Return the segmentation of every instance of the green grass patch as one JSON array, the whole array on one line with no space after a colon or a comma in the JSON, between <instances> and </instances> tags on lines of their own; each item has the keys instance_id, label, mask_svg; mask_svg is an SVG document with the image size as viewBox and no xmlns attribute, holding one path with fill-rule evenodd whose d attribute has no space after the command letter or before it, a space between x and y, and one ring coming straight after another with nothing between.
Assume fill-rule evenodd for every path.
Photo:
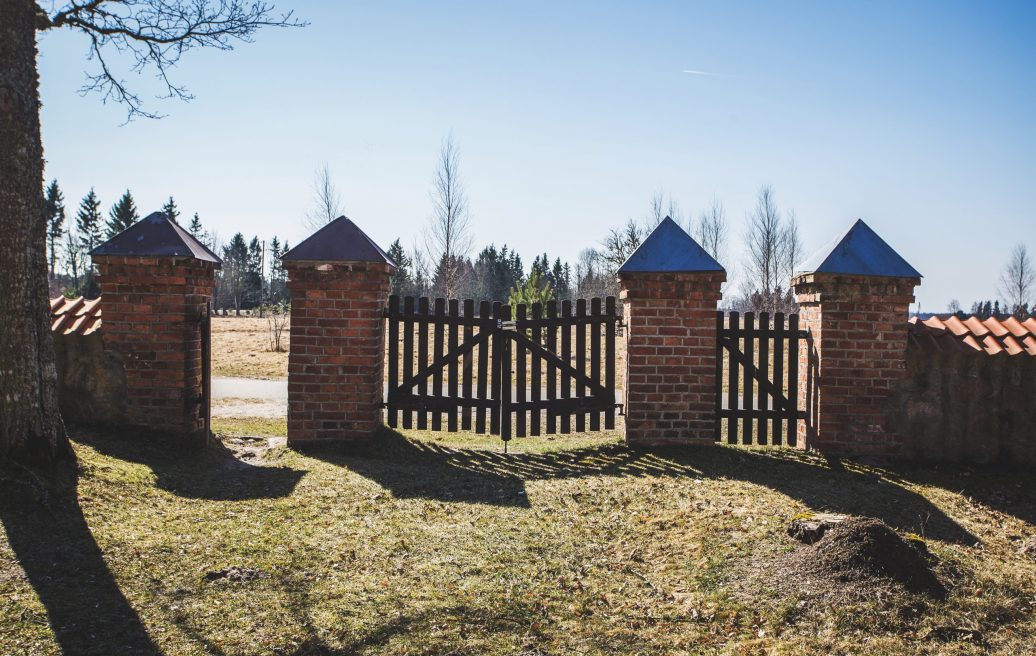
<instances>
[{"instance_id":1,"label":"green grass patch","mask_svg":"<svg viewBox=\"0 0 1036 656\"><path fill-rule=\"evenodd\" d=\"M514 439L505 455L497 438L467 434L383 433L369 443L301 451L233 452L228 448L193 453L157 435L73 431L80 467L77 479L43 489L17 471L5 472L0 509L6 536L0 540L0 653L326 654L902 653L1026 653L1036 635L1036 561L1020 547L1035 536L1036 485L1031 475L832 466L822 459L794 451L707 446L644 452L627 450L617 435ZM837 604L782 592L779 585L762 585L746 598L743 582L765 572L770 559L797 548L784 534L788 521L808 511L876 515L902 532L922 535L952 585L947 600L937 601L902 592ZM219 420L214 428L228 438L284 434L283 420ZM233 565L249 573L244 581L210 576Z\"/></svg>"}]
</instances>

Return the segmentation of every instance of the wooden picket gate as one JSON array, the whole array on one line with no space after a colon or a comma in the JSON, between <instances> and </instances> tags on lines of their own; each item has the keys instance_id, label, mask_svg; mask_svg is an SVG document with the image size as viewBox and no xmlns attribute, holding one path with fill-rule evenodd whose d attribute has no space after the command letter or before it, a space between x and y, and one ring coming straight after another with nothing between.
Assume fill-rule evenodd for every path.
<instances>
[{"instance_id":1,"label":"wooden picket gate","mask_svg":"<svg viewBox=\"0 0 1036 656\"><path fill-rule=\"evenodd\" d=\"M462 430L499 435L505 440L518 436L564 433L601 430L614 428L617 404L615 397L615 336L619 321L614 297L589 299L589 313L587 299L516 306L513 319L510 305L480 301L477 308L473 300L415 298L392 296L385 314L388 323L387 420L389 427L441 431L445 414L447 432Z\"/></svg>"},{"instance_id":2,"label":"wooden picket gate","mask_svg":"<svg viewBox=\"0 0 1036 656\"><path fill-rule=\"evenodd\" d=\"M799 318L797 314L774 313L772 326L768 312L759 313L747 312L741 317L738 312L720 312L717 317L716 400L715 429L716 440L745 445L796 445L798 420L806 418L806 412L798 407L800 340L807 339L807 333L799 329Z\"/></svg>"}]
</instances>

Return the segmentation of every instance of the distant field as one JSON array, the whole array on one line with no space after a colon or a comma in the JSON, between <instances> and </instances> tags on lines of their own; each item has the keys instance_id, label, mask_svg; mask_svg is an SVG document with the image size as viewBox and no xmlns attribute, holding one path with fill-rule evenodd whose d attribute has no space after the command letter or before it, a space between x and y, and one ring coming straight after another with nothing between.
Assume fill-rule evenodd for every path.
<instances>
[{"instance_id":1,"label":"distant field","mask_svg":"<svg viewBox=\"0 0 1036 656\"><path fill-rule=\"evenodd\" d=\"M269 379L287 378L288 358L289 330L285 329L282 339L282 345L286 351L277 353L269 350L269 331L266 319L247 317L214 317L212 323L212 376L218 376Z\"/></svg>"}]
</instances>

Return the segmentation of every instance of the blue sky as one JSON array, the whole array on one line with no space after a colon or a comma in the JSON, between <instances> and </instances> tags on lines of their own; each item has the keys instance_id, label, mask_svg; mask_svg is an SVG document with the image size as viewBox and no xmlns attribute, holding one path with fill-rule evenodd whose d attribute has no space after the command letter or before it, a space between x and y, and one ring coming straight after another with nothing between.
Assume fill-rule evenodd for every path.
<instances>
[{"instance_id":1,"label":"blue sky","mask_svg":"<svg viewBox=\"0 0 1036 656\"><path fill-rule=\"evenodd\" d=\"M190 51L174 73L197 97L193 102L149 101L166 119L124 123L125 110L76 93L90 64L84 39L70 31L45 34L39 42L46 176L58 178L71 206L93 185L107 209L128 186L144 212L155 210L172 193L185 213L195 212L225 240L236 231L298 241L307 235L301 219L311 203L313 172L327 161L344 197L347 214L384 247L396 237L413 244L430 214L429 188L440 140L451 130L460 147L477 245L507 242L529 261L539 252L570 259L630 217L645 217L652 194L661 189L694 215L717 197L725 206L731 229L727 258L738 264L745 217L761 184L773 185L780 207L796 211L807 252L821 246L861 216L926 277L917 293L924 310L942 310L952 297L963 303L994 296L999 271L1016 241L1036 251L1036 45L1035 3L495 3L279 2L312 24L301 30L265 30L232 52ZM125 74L146 96L155 90L152 79Z\"/></svg>"}]
</instances>

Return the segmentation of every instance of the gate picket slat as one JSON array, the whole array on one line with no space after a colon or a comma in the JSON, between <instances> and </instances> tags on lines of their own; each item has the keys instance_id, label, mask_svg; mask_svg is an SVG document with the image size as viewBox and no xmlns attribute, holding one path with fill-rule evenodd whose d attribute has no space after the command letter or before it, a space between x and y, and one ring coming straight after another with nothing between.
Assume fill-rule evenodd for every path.
<instances>
[{"instance_id":1,"label":"gate picket slat","mask_svg":"<svg viewBox=\"0 0 1036 656\"><path fill-rule=\"evenodd\" d=\"M472 398L473 359L475 358L475 349L465 354L461 378L462 382L462 396L466 399ZM473 338L474 304L473 299L465 299L463 303L463 312L465 320L463 331L463 339L464 343L470 343ZM461 410L461 430L468 431L472 430L472 413L470 407L466 406Z\"/></svg>"},{"instance_id":2,"label":"gate picket slat","mask_svg":"<svg viewBox=\"0 0 1036 656\"><path fill-rule=\"evenodd\" d=\"M590 310L591 320L589 324L590 334L590 353L591 379L595 385L601 385L601 332L602 328L601 315L601 298L596 297L591 299L591 305ZM600 411L595 411L590 414L590 431L599 431L601 426L600 417Z\"/></svg>"},{"instance_id":3,"label":"gate picket slat","mask_svg":"<svg viewBox=\"0 0 1036 656\"><path fill-rule=\"evenodd\" d=\"M578 299L576 303L576 317L580 320L576 322L576 343L575 347L576 361L576 370L585 377L586 373L586 324L583 320L586 316L586 299ZM580 411L576 416L576 432L586 432L586 414ZM575 397L584 397L589 393L582 381L577 381Z\"/></svg>"},{"instance_id":4,"label":"gate picket slat","mask_svg":"<svg viewBox=\"0 0 1036 656\"><path fill-rule=\"evenodd\" d=\"M418 311L419 315L418 330L418 370L424 370L428 365L428 339L429 317L429 298L421 297L418 302ZM428 426L427 412L419 410L417 418L417 429L426 430ZM427 396L428 390L427 377L423 377L418 383L418 395Z\"/></svg>"},{"instance_id":5,"label":"gate picket slat","mask_svg":"<svg viewBox=\"0 0 1036 656\"><path fill-rule=\"evenodd\" d=\"M388 365L387 378L389 382L390 389L395 389L398 385L399 353L399 296L391 295L388 301ZM388 426L394 429L398 427L399 412L389 404L386 410Z\"/></svg>"},{"instance_id":6,"label":"gate picket slat","mask_svg":"<svg viewBox=\"0 0 1036 656\"><path fill-rule=\"evenodd\" d=\"M746 312L744 316L744 344L743 351L747 363L754 363L754 336L755 316L753 312ZM744 381L742 393L742 409L751 410L753 402L753 378L746 369L744 373ZM751 444L754 430L754 426L752 418L746 415L743 419L742 428L742 444Z\"/></svg>"},{"instance_id":7,"label":"gate picket slat","mask_svg":"<svg viewBox=\"0 0 1036 656\"><path fill-rule=\"evenodd\" d=\"M616 364L615 360L616 318L616 300L614 296L608 296L605 300L605 313L608 318L605 324L605 384L606 390L610 397L606 399L607 405L605 412L605 429L610 430L615 428L615 372Z\"/></svg>"},{"instance_id":8,"label":"gate picket slat","mask_svg":"<svg viewBox=\"0 0 1036 656\"><path fill-rule=\"evenodd\" d=\"M526 365L526 349L521 343L513 344L515 353L515 400L516 404L515 413L515 437L526 437L526 412L524 408L526 397L527 370ZM523 322L526 318L528 307L524 304L518 304L515 308L515 318L517 322Z\"/></svg>"},{"instance_id":9,"label":"gate picket slat","mask_svg":"<svg viewBox=\"0 0 1036 656\"><path fill-rule=\"evenodd\" d=\"M560 326L561 338L561 360L566 363L571 363L571 329L565 322ZM570 398L571 392L571 375L566 371L561 371L561 381L560 398L565 399ZM571 432L571 415L566 412L561 414L561 433L566 434ZM571 301L565 299L562 303L561 320L567 319L571 316L572 310Z\"/></svg>"},{"instance_id":10,"label":"gate picket slat","mask_svg":"<svg viewBox=\"0 0 1036 656\"><path fill-rule=\"evenodd\" d=\"M762 312L759 316L759 322L758 327L759 333L757 357L758 364L757 369L757 377L761 379L769 377L769 318L769 312ZM767 445L769 428L768 421L764 416L760 416L757 421L756 444ZM759 410L769 410L768 397L763 384L757 382L757 405Z\"/></svg>"},{"instance_id":11,"label":"gate picket slat","mask_svg":"<svg viewBox=\"0 0 1036 656\"><path fill-rule=\"evenodd\" d=\"M797 446L798 410L798 381L799 359L799 317L796 313L789 317L788 382L788 392L789 404L787 428L787 446Z\"/></svg>"},{"instance_id":12,"label":"gate picket slat","mask_svg":"<svg viewBox=\"0 0 1036 656\"><path fill-rule=\"evenodd\" d=\"M500 384L501 428L500 434L503 441L510 441L512 434L512 381L511 338L502 335L500 348L501 354L500 360L501 380ZM511 318L511 305L501 305L501 321L509 322Z\"/></svg>"},{"instance_id":13,"label":"gate picket slat","mask_svg":"<svg viewBox=\"0 0 1036 656\"><path fill-rule=\"evenodd\" d=\"M555 301L513 307L500 303L480 302L477 315L474 301L391 295L386 304L386 378L389 385L384 404L386 424L393 428L445 431L472 430L486 433L489 410L489 431L505 439L558 432L586 431L588 414L590 431L615 428L615 343L618 318L615 297L562 301L560 311Z\"/></svg>"},{"instance_id":14,"label":"gate picket slat","mask_svg":"<svg viewBox=\"0 0 1036 656\"><path fill-rule=\"evenodd\" d=\"M734 358L728 354L728 377L727 408L732 411L738 410L738 393L740 370ZM726 333L725 344L728 351L737 348L737 331L740 326L739 312L731 311L728 317L728 325L729 329ZM738 425L736 416L730 415L727 424L727 441L732 444L738 442Z\"/></svg>"},{"instance_id":15,"label":"gate picket slat","mask_svg":"<svg viewBox=\"0 0 1036 656\"><path fill-rule=\"evenodd\" d=\"M785 316L782 312L776 312L774 319L774 355L773 382L782 393L785 389L783 372L785 352L784 344L785 334L784 328ZM771 437L771 444L776 445L781 445L783 441L783 426L781 418L776 417L772 420ZM772 399L775 409L780 407L780 399Z\"/></svg>"},{"instance_id":16,"label":"gate picket slat","mask_svg":"<svg viewBox=\"0 0 1036 656\"><path fill-rule=\"evenodd\" d=\"M503 340L497 331L492 334L492 386L491 398L496 402L491 406L490 421L490 433L496 435L501 434L501 406L502 402L501 383L503 352ZM502 304L494 301L492 309L492 320L491 325L495 327L497 321L502 318Z\"/></svg>"},{"instance_id":17,"label":"gate picket slat","mask_svg":"<svg viewBox=\"0 0 1036 656\"><path fill-rule=\"evenodd\" d=\"M457 397L458 387L458 360L452 359L448 366L448 377L447 390L450 397ZM462 328L458 322L452 322L449 327L448 346L449 352L457 352L459 344L459 332ZM447 414L447 431L452 432L458 432L458 409L454 406ZM448 302L448 312L450 317L455 320L459 317L459 301L451 298Z\"/></svg>"},{"instance_id":18,"label":"gate picket slat","mask_svg":"<svg viewBox=\"0 0 1036 656\"><path fill-rule=\"evenodd\" d=\"M445 317L446 308L445 299L440 297L434 300L434 311L433 362L438 362L442 360L444 353L444 342L445 322L439 320ZM442 367L437 367L432 375L433 396L441 398L443 390L443 371ZM439 432L442 428L442 413L438 411L432 411L431 430Z\"/></svg>"},{"instance_id":19,"label":"gate picket slat","mask_svg":"<svg viewBox=\"0 0 1036 656\"><path fill-rule=\"evenodd\" d=\"M490 339L482 339L478 347L477 376L477 397L481 402L487 399L487 391L489 371L490 351ZM479 305L479 321L478 325L479 335L483 336L491 332L493 323L491 306L488 301L481 301ZM486 411L484 405L479 405L476 410L475 431L479 433L486 433Z\"/></svg>"},{"instance_id":20,"label":"gate picket slat","mask_svg":"<svg viewBox=\"0 0 1036 656\"><path fill-rule=\"evenodd\" d=\"M723 349L724 323L725 313L721 310L716 312L716 352L715 357L716 361L715 384L716 411L714 419L714 439L719 442L722 438L722 431L723 421L720 412L723 396L722 392L723 378Z\"/></svg>"},{"instance_id":21,"label":"gate picket slat","mask_svg":"<svg viewBox=\"0 0 1036 656\"><path fill-rule=\"evenodd\" d=\"M531 400L536 403L542 400L541 389L541 375L542 359L535 353L531 353ZM541 410L535 409L530 412L530 435L538 437L541 433ZM531 330L533 341L542 345L542 329L538 321ZM532 317L537 320L542 319L542 304L538 302L531 305Z\"/></svg>"},{"instance_id":22,"label":"gate picket slat","mask_svg":"<svg viewBox=\"0 0 1036 656\"><path fill-rule=\"evenodd\" d=\"M551 352L556 352L557 348L557 302L552 300L547 302L546 315L551 321L546 324L546 349ZM557 389L557 372L554 363L548 360L546 369L547 383L547 399L556 399ZM547 410L547 420L546 433L551 434L557 433L557 413L552 407Z\"/></svg>"},{"instance_id":23,"label":"gate picket slat","mask_svg":"<svg viewBox=\"0 0 1036 656\"><path fill-rule=\"evenodd\" d=\"M402 358L403 380L412 378L414 365L414 297L406 296L403 303L403 351ZM411 429L413 425L413 412L409 410L403 410L402 424L404 429ZM401 381L393 380L392 384L397 387ZM411 387L407 392L413 392Z\"/></svg>"}]
</instances>

